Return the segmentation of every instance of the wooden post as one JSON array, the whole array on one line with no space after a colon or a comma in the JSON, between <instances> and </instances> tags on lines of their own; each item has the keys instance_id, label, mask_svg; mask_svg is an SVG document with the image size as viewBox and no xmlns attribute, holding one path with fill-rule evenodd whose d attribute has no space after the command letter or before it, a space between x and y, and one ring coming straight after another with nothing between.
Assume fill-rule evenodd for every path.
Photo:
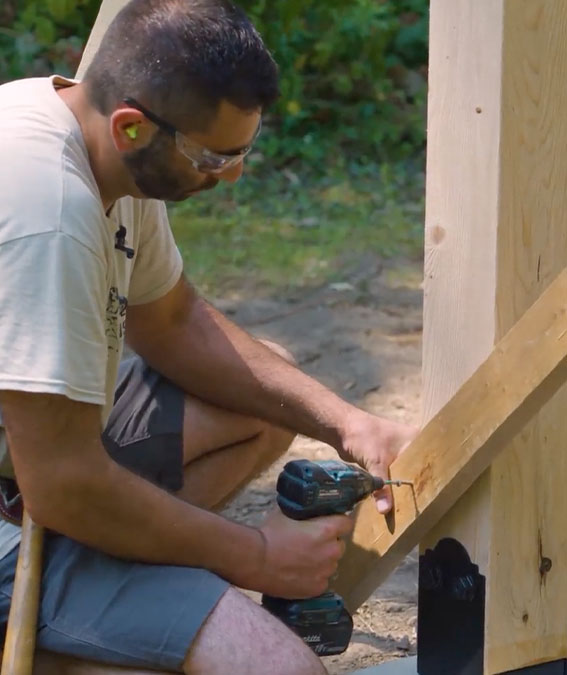
<instances>
[{"instance_id":1,"label":"wooden post","mask_svg":"<svg viewBox=\"0 0 567 675\"><path fill-rule=\"evenodd\" d=\"M425 420L431 418L491 351L492 347L567 263L567 3L563 0L432 0L425 273L424 375ZM564 524L567 496L564 484L567 473L567 392L562 389L423 542L418 631L419 675L488 675L509 672L552 673L567 656L567 530ZM445 553L432 553L440 540L450 538L459 543L477 566L486 590L480 608L437 582Z\"/></svg>"},{"instance_id":2,"label":"wooden post","mask_svg":"<svg viewBox=\"0 0 567 675\"><path fill-rule=\"evenodd\" d=\"M428 423L417 437L390 467L391 478L405 478L412 484L395 489L394 510L385 518L378 516L373 498L367 499L356 512L356 525L340 564L334 588L343 598L348 609L354 611L446 513L528 423L567 382L567 269L565 269L499 342L489 356L456 393Z\"/></svg>"}]
</instances>

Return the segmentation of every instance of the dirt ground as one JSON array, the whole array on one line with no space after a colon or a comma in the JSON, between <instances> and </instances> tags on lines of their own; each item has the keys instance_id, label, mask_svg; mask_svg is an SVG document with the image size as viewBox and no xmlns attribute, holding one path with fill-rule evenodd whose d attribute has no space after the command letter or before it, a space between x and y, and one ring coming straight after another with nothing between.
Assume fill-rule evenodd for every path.
<instances>
[{"instance_id":1,"label":"dirt ground","mask_svg":"<svg viewBox=\"0 0 567 675\"><path fill-rule=\"evenodd\" d=\"M368 411L418 425L420 421L422 304L422 267L420 263L404 261L386 264L369 254L361 260L356 271L340 282L310 291L299 291L285 298L258 299L245 293L226 298L215 303L239 324L257 336L277 341L291 350L304 370L329 386L335 391ZM343 655L323 659L330 674L337 675L416 653L417 554L415 550L360 609L354 617L354 633L350 647ZM226 510L227 516L257 525L275 503L275 482L283 461L254 482ZM333 449L310 439L298 437L284 460L295 458L323 459L337 457Z\"/></svg>"}]
</instances>

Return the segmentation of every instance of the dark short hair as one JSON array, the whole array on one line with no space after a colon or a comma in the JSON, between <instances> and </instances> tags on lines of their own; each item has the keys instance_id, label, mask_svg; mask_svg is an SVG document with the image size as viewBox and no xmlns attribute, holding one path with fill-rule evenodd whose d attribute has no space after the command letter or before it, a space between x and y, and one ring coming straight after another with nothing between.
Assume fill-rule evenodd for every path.
<instances>
[{"instance_id":1,"label":"dark short hair","mask_svg":"<svg viewBox=\"0 0 567 675\"><path fill-rule=\"evenodd\" d=\"M126 96L134 98L186 131L206 129L222 100L226 100L244 111L264 109L276 100L278 95L277 66L257 31L241 9L228 0L131 0L118 14L110 25L84 77L87 94L92 105L104 115L110 115Z\"/></svg>"}]
</instances>

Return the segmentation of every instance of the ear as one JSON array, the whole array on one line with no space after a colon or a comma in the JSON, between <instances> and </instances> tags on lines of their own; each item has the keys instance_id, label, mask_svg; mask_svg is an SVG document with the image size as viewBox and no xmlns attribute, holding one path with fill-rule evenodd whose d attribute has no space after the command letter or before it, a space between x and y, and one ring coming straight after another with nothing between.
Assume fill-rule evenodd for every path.
<instances>
[{"instance_id":1,"label":"ear","mask_svg":"<svg viewBox=\"0 0 567 675\"><path fill-rule=\"evenodd\" d=\"M131 152L147 146L156 132L155 126L139 111L132 108L119 108L113 112L110 118L110 130L115 147L119 153Z\"/></svg>"}]
</instances>

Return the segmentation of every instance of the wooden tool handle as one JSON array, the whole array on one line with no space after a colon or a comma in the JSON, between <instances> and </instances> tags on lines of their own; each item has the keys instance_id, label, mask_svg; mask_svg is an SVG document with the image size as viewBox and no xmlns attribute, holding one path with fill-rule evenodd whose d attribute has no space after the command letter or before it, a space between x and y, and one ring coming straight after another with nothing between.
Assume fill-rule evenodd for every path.
<instances>
[{"instance_id":1,"label":"wooden tool handle","mask_svg":"<svg viewBox=\"0 0 567 675\"><path fill-rule=\"evenodd\" d=\"M35 648L42 568L43 529L34 523L28 513L24 510L21 539L12 598L9 616L1 670L1 675L32 675Z\"/></svg>"}]
</instances>

